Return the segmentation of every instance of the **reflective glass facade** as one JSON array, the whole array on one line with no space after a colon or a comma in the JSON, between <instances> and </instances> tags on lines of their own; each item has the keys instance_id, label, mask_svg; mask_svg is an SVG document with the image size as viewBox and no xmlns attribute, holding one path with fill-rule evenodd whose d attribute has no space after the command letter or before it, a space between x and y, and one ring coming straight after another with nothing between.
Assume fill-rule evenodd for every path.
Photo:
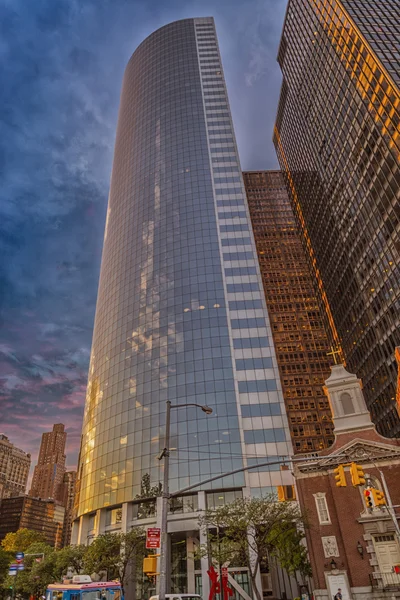
<instances>
[{"instance_id":1,"label":"reflective glass facade","mask_svg":"<svg viewBox=\"0 0 400 600\"><path fill-rule=\"evenodd\" d=\"M387 6L398 16L398 2L341 2L333 0L289 0L278 58L284 75L274 135L274 142L318 289L321 305L331 324L335 344L344 354L349 369L362 378L367 405L380 432L388 436L399 435L400 427L395 398L396 378L395 346L400 344L400 203L399 194L400 118L399 114L400 94L392 72L394 66L399 72L399 53L391 48L390 67L382 59L388 40L395 40L396 19L389 20ZM368 11L361 11L368 4Z\"/></svg>"},{"instance_id":2,"label":"reflective glass facade","mask_svg":"<svg viewBox=\"0 0 400 600\"><path fill-rule=\"evenodd\" d=\"M157 487L162 479L162 462L156 459L163 445L166 399L174 404L195 403L211 405L214 412L210 417L195 408L172 409L170 485L172 491L246 464L247 457L287 454L291 448L279 377L249 217L214 24L211 18L181 20L166 26L149 36L133 54L125 71L118 124L91 357L78 476L77 515L131 501L144 492L144 481ZM208 488L272 487L280 484L279 473L241 473L216 482ZM251 404L274 407L264 418L243 417L240 407Z\"/></svg>"},{"instance_id":3,"label":"reflective glass facade","mask_svg":"<svg viewBox=\"0 0 400 600\"><path fill-rule=\"evenodd\" d=\"M252 224L277 357L294 451L302 453L324 449L334 442L332 418L328 400L323 391L324 382L330 375L330 339L325 330L326 325L320 311L308 262L302 244L282 173L278 171L243 172L243 174Z\"/></svg>"},{"instance_id":4,"label":"reflective glass facade","mask_svg":"<svg viewBox=\"0 0 400 600\"><path fill-rule=\"evenodd\" d=\"M374 52L384 68L386 72L399 87L400 83L400 71L399 67L400 55L400 22L399 18L400 10L400 4L398 0L382 0L378 1L364 0L342 0L342 7L347 13L357 27L359 32Z\"/></svg>"}]
</instances>

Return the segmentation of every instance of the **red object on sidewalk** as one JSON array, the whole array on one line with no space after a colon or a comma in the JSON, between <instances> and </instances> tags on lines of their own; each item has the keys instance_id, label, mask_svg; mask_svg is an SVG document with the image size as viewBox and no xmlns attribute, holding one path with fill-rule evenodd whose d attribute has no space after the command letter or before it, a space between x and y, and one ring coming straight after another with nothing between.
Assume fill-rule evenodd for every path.
<instances>
[{"instance_id":1,"label":"red object on sidewalk","mask_svg":"<svg viewBox=\"0 0 400 600\"><path fill-rule=\"evenodd\" d=\"M209 600L214 600L216 595L216 594L220 593L221 587L219 582L218 581L218 574L215 569L213 565L211 565L211 566L207 572L209 577L211 581L211 583L209 595Z\"/></svg>"},{"instance_id":2,"label":"red object on sidewalk","mask_svg":"<svg viewBox=\"0 0 400 600\"><path fill-rule=\"evenodd\" d=\"M234 596L234 592L230 586L229 588L228 581L228 568L224 566L221 570L222 582L223 592L223 596L224 600L229 600L230 596Z\"/></svg>"}]
</instances>

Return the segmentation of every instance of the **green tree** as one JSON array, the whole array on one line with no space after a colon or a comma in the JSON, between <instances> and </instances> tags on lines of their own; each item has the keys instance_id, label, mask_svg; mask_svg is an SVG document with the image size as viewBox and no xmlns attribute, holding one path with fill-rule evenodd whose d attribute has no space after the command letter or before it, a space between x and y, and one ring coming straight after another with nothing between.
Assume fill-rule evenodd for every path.
<instances>
[{"instance_id":1,"label":"green tree","mask_svg":"<svg viewBox=\"0 0 400 600\"><path fill-rule=\"evenodd\" d=\"M1 544L4 550L11 552L25 552L30 545L36 542L44 542L45 538L44 534L25 528L21 528L16 532L12 532L8 533L2 541Z\"/></svg>"},{"instance_id":2,"label":"green tree","mask_svg":"<svg viewBox=\"0 0 400 600\"><path fill-rule=\"evenodd\" d=\"M141 490L140 494L136 495L135 499L146 498L151 498L161 496L162 492L162 485L160 482L156 485L152 487L149 473L145 473L142 477L141 484Z\"/></svg>"},{"instance_id":3,"label":"green tree","mask_svg":"<svg viewBox=\"0 0 400 600\"><path fill-rule=\"evenodd\" d=\"M304 528L296 526L295 524L289 524L286 528L280 524L271 533L271 542L272 549L271 553L278 561L281 567L286 570L288 574L296 579L298 585L304 583L307 578L312 576L311 565L308 556L307 548L304 543L305 537ZM298 576L298 575L300 575L300 582Z\"/></svg>"},{"instance_id":4,"label":"green tree","mask_svg":"<svg viewBox=\"0 0 400 600\"><path fill-rule=\"evenodd\" d=\"M282 532L294 527L307 526L300 512L296 502L277 502L274 494L262 498L243 498L214 510L208 510L201 521L201 526L207 529L208 537L211 542L211 548L213 559L216 552L219 565L239 561L248 567L252 584L253 592L258 600L263 600L256 585L256 579L260 569L261 562L268 562L269 556L278 545ZM220 536L219 549L215 548L215 531Z\"/></svg>"},{"instance_id":5,"label":"green tree","mask_svg":"<svg viewBox=\"0 0 400 600\"><path fill-rule=\"evenodd\" d=\"M138 517L143 518L154 516L156 512L156 497L161 496L162 492L162 483L152 486L149 473L145 473L142 477L141 482L141 489L140 494L135 495L135 499L141 499L145 500L137 505Z\"/></svg>"},{"instance_id":6,"label":"green tree","mask_svg":"<svg viewBox=\"0 0 400 600\"><path fill-rule=\"evenodd\" d=\"M136 566L140 564L144 554L144 539L145 533L142 528L135 528L126 534L120 533L108 533L98 536L87 549L83 562L85 572L89 574L105 572L108 579L118 578L123 589L129 581L134 581L136 577Z\"/></svg>"},{"instance_id":7,"label":"green tree","mask_svg":"<svg viewBox=\"0 0 400 600\"><path fill-rule=\"evenodd\" d=\"M13 555L2 548L0 546L0 585L2 585L8 573L8 569L10 564L12 561Z\"/></svg>"},{"instance_id":8,"label":"green tree","mask_svg":"<svg viewBox=\"0 0 400 600\"><path fill-rule=\"evenodd\" d=\"M25 549L24 570L18 571L16 576L7 576L3 584L3 588L8 589L12 586L15 594L23 595L34 595L39 596L43 595L48 584L56 581L55 562L55 550L50 546L43 542L35 542Z\"/></svg>"},{"instance_id":9,"label":"green tree","mask_svg":"<svg viewBox=\"0 0 400 600\"><path fill-rule=\"evenodd\" d=\"M60 578L68 573L71 569L74 573L79 574L83 572L83 568L85 555L88 549L88 547L84 545L78 545L76 546L68 546L63 548L56 553L56 561L58 574L58 578Z\"/></svg>"}]
</instances>

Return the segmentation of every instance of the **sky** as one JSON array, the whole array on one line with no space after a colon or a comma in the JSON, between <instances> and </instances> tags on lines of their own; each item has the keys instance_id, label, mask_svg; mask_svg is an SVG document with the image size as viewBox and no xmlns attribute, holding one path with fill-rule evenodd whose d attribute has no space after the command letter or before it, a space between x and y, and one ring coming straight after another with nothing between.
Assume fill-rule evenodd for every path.
<instances>
[{"instance_id":1,"label":"sky","mask_svg":"<svg viewBox=\"0 0 400 600\"><path fill-rule=\"evenodd\" d=\"M154 30L172 21L189 17L214 16L243 170L277 169L277 161L271 140L281 80L276 57L287 0L89 0L0 0L0 402L0 429L15 445L32 454L32 464L36 462L42 432L51 430L54 423L65 423L67 430L67 465L72 469L77 463L103 237L121 83L125 65L139 43Z\"/></svg>"}]
</instances>

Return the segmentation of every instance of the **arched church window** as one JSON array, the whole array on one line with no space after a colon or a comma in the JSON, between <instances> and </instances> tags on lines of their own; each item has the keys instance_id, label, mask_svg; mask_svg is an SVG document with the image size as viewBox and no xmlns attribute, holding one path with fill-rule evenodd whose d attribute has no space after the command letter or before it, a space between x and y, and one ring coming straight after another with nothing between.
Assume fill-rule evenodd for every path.
<instances>
[{"instance_id":1,"label":"arched church window","mask_svg":"<svg viewBox=\"0 0 400 600\"><path fill-rule=\"evenodd\" d=\"M342 406L343 414L346 415L354 414L355 412L353 401L350 395L351 394L344 392L346 393L341 394L340 399Z\"/></svg>"}]
</instances>

